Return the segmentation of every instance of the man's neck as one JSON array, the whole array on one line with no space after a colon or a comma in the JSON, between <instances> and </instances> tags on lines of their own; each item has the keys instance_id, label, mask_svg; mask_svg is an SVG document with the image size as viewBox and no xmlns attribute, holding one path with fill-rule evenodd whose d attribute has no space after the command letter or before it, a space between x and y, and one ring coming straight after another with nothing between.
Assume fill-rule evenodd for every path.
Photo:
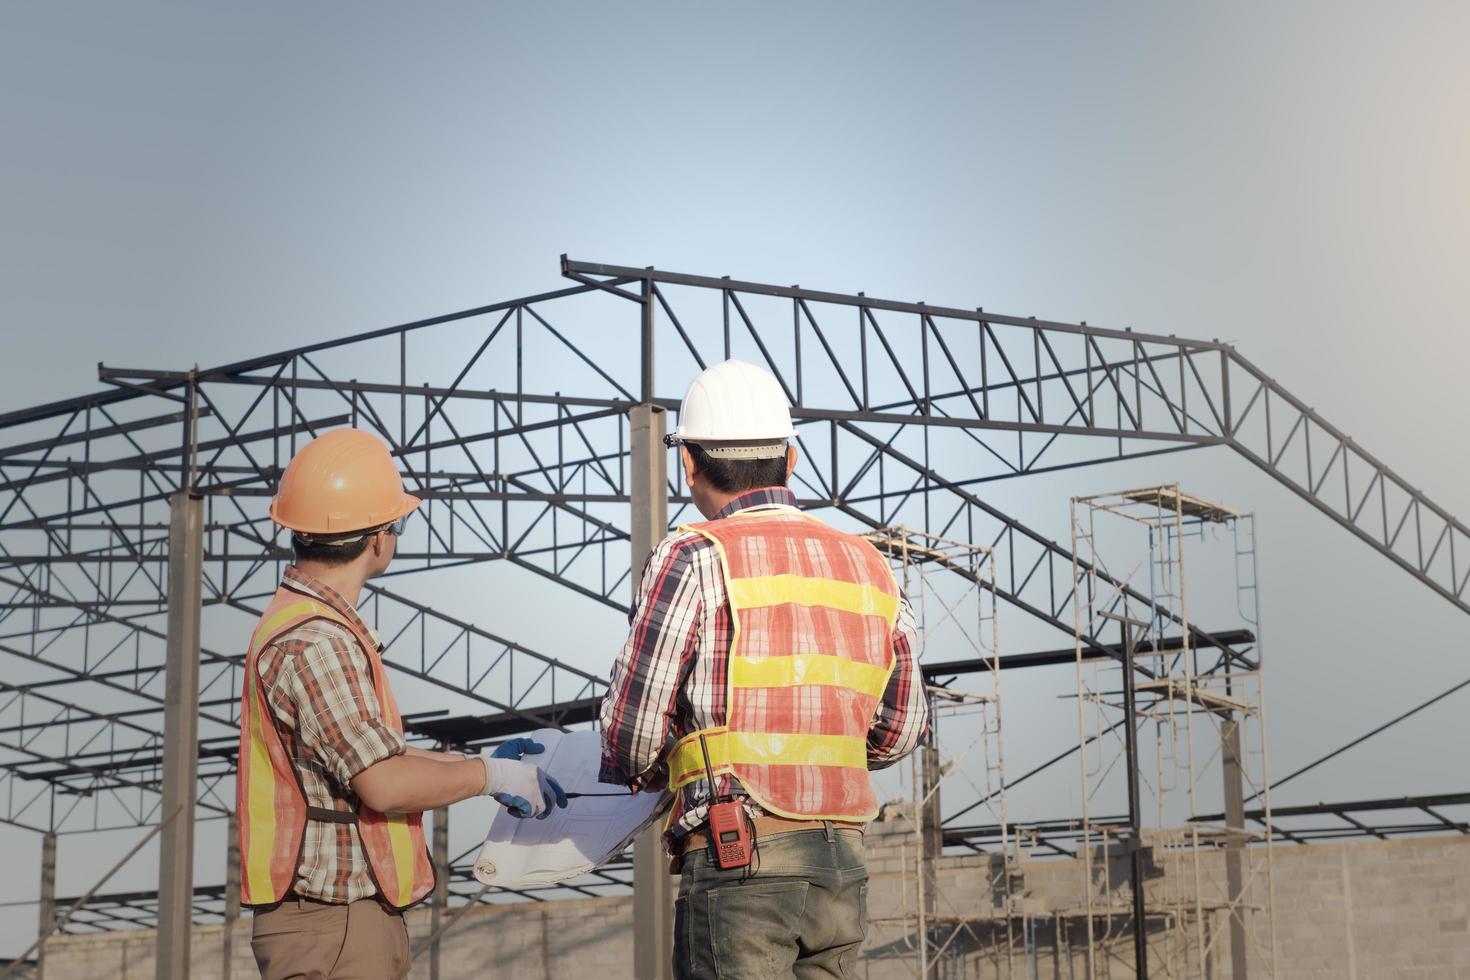
<instances>
[{"instance_id":1,"label":"man's neck","mask_svg":"<svg viewBox=\"0 0 1470 980\"><path fill-rule=\"evenodd\" d=\"M701 511L707 519L713 519L718 514L722 513L731 503L744 496L763 491L778 491L786 488L774 487L755 488L728 494L718 492L710 489L707 493L704 503L709 508L707 512L701 507Z\"/></svg>"},{"instance_id":2,"label":"man's neck","mask_svg":"<svg viewBox=\"0 0 1470 980\"><path fill-rule=\"evenodd\" d=\"M356 561L343 565L326 565L320 562L298 561L294 566L300 571L337 592L355 610L367 577Z\"/></svg>"},{"instance_id":3,"label":"man's neck","mask_svg":"<svg viewBox=\"0 0 1470 980\"><path fill-rule=\"evenodd\" d=\"M712 519L726 508L729 503L740 497L743 493L724 494L711 490L707 505L709 510L704 516L708 519Z\"/></svg>"}]
</instances>

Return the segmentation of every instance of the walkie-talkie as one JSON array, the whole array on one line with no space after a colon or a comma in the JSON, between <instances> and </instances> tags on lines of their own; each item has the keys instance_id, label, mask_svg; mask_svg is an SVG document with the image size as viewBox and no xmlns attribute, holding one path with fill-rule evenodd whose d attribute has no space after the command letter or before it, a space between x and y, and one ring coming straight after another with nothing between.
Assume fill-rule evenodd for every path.
<instances>
[{"instance_id":1,"label":"walkie-talkie","mask_svg":"<svg viewBox=\"0 0 1470 980\"><path fill-rule=\"evenodd\" d=\"M714 843L718 867L724 870L743 868L750 866L752 853L750 833L743 804L736 800L717 802L719 796L704 734L700 733L699 737L703 754L710 791L711 801L708 811L709 832Z\"/></svg>"}]
</instances>

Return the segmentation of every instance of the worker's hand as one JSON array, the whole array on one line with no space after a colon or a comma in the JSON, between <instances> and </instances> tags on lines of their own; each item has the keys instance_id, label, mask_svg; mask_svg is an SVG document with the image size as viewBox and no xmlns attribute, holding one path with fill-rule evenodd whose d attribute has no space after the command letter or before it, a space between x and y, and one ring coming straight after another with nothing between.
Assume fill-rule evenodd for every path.
<instances>
[{"instance_id":1,"label":"worker's hand","mask_svg":"<svg viewBox=\"0 0 1470 980\"><path fill-rule=\"evenodd\" d=\"M492 756L482 758L486 771L486 784L482 793L497 800L514 816L543 818L548 815L553 807L567 807L567 797L558 782L532 763Z\"/></svg>"},{"instance_id":2,"label":"worker's hand","mask_svg":"<svg viewBox=\"0 0 1470 980\"><path fill-rule=\"evenodd\" d=\"M521 737L508 740L496 748L491 754L491 758L519 760L525 755L539 754L544 752L544 746L530 738Z\"/></svg>"}]
</instances>

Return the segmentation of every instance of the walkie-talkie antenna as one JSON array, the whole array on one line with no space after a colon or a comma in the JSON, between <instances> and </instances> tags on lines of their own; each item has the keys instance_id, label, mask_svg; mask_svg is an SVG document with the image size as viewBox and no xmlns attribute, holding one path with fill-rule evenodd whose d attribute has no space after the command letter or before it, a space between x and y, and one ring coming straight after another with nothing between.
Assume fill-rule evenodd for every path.
<instances>
[{"instance_id":1,"label":"walkie-talkie antenna","mask_svg":"<svg viewBox=\"0 0 1470 980\"><path fill-rule=\"evenodd\" d=\"M710 788L711 802L718 802L719 795L708 750L706 738L704 732L699 732L699 738L705 764L707 779Z\"/></svg>"}]
</instances>

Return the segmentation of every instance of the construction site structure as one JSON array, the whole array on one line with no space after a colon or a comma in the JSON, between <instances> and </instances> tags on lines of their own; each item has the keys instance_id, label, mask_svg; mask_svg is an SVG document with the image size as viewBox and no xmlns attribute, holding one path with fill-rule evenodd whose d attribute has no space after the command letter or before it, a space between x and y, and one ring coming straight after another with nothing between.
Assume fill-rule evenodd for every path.
<instances>
[{"instance_id":1,"label":"construction site structure","mask_svg":"<svg viewBox=\"0 0 1470 980\"><path fill-rule=\"evenodd\" d=\"M1085 931L1087 978L1109 978L1120 963L1142 978L1275 977L1272 840L1256 578L1254 518L1167 485L1073 499L1071 507L1076 626L1076 666L1082 813L1079 853L1084 908L1074 910ZM1212 625L1233 613L1258 639L1249 656L1231 647L1202 644L1190 629L1190 606L1208 609ZM1211 557L1234 568L1234 590L1208 587L1224 578L1203 568ZM1248 828L1245 802L1258 800L1265 817ZM1119 656L1095 656L1095 638L1103 638ZM1186 572L1186 542L1199 568ZM1224 861L1205 859L1210 852L1222 852Z\"/></svg>"},{"instance_id":2,"label":"construction site structure","mask_svg":"<svg viewBox=\"0 0 1470 980\"><path fill-rule=\"evenodd\" d=\"M555 654L603 642L588 626L596 615L619 627L651 544L692 512L661 441L688 377L730 356L767 366L789 394L803 462L792 483L804 505L858 530L908 526L995 549L993 594L1029 646L1000 660L1002 670L1124 655L1078 622L1120 635L1119 622L1075 610L1079 570L1092 589L1125 591L1127 618L1150 597L996 504L997 490L1063 471L1215 448L1270 478L1429 592L1470 614L1470 529L1225 342L562 257L562 287L219 365L99 365L100 391L0 414L0 822L34 835L39 859L38 939L16 958L34 963L51 934L158 929L158 940L176 949L194 926L238 921L238 855L229 852L243 639L274 591L290 548L265 511L285 464L304 441L343 424L368 429L388 441L408 489L425 500L400 541L392 574L368 584L361 612L382 637L411 740L427 747L481 748L520 732L591 725L608 682L598 664ZM627 860L555 888L484 892L470 872L475 842L436 834L435 857L446 882L434 901L446 923L474 904L635 895L636 976L665 976L671 921L668 879L651 838ZM1268 812L1260 800L1200 828L1249 826L1291 842L1470 832L1467 786L1410 797L1306 802ZM57 886L56 869L79 839L106 832L166 851L155 888L122 888L109 882L126 860L86 885ZM1225 629L1193 608L1170 619L1191 656L1223 657L1244 686L1255 634ZM1015 841L1006 821L964 823L969 803L942 817L947 844L1003 854ZM515 602L489 608L470 575L494 576L498 596L531 582L548 584L568 613L536 618ZM1076 807L1024 827L1022 851L1070 856L1081 832ZM1449 688L1282 778L1283 783L1454 694ZM196 832L215 869L196 876L188 854ZM161 980L185 980L190 966L161 958ZM926 680L945 687L954 665L925 663ZM1222 712L1195 705L1196 722L1215 724ZM1191 827L1188 809L1169 815L1168 827ZM1085 821L1093 837L1106 829L1099 809ZM1021 931L1052 927L1032 914ZM226 939L221 958L247 952ZM1194 704L1166 687L1166 702Z\"/></svg>"}]
</instances>

